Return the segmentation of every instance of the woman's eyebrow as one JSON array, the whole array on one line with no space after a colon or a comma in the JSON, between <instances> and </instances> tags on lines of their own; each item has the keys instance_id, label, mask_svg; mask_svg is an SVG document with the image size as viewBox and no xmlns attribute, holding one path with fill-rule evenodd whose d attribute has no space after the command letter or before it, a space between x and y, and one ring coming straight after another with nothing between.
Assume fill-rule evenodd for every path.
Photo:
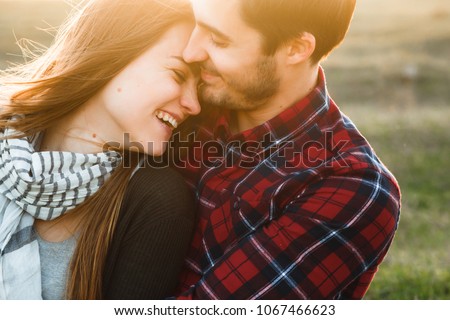
<instances>
[{"instance_id":1,"label":"woman's eyebrow","mask_svg":"<svg viewBox=\"0 0 450 320\"><path fill-rule=\"evenodd\" d=\"M179 61L188 66L190 65L180 56L170 56L170 58L173 58Z\"/></svg>"},{"instance_id":2,"label":"woman's eyebrow","mask_svg":"<svg viewBox=\"0 0 450 320\"><path fill-rule=\"evenodd\" d=\"M200 68L198 63L192 63L190 64L185 61L181 56L172 56L170 57L179 61L190 69L194 76L198 76L200 72Z\"/></svg>"}]
</instances>

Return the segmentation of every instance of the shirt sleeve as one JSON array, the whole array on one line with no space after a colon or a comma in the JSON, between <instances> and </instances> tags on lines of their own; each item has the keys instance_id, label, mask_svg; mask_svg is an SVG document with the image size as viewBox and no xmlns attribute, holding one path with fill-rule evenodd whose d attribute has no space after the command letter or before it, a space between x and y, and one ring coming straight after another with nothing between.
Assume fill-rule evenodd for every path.
<instances>
[{"instance_id":1,"label":"shirt sleeve","mask_svg":"<svg viewBox=\"0 0 450 320\"><path fill-rule=\"evenodd\" d=\"M321 299L362 297L377 268L387 251L397 226L400 205L398 191L392 182L381 173L370 170L366 170L350 177L340 176L330 177L310 185L283 207L279 215L258 228L226 251L222 258L203 274L200 280L177 298L182 299ZM351 288L353 292L346 297L345 288Z\"/></svg>"},{"instance_id":2,"label":"shirt sleeve","mask_svg":"<svg viewBox=\"0 0 450 320\"><path fill-rule=\"evenodd\" d=\"M112 245L108 255L104 281L104 298L109 299L162 299L172 294L189 244L194 224L194 216L193 201L182 178L171 169L151 169L145 168L138 171L133 177L129 185Z\"/></svg>"}]
</instances>

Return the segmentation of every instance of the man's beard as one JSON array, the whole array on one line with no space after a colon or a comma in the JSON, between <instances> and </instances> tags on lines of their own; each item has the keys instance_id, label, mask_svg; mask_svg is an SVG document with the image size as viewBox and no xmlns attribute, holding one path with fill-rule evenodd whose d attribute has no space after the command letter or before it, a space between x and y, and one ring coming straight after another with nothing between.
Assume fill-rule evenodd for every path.
<instances>
[{"instance_id":1,"label":"man's beard","mask_svg":"<svg viewBox=\"0 0 450 320\"><path fill-rule=\"evenodd\" d=\"M199 95L201 103L209 106L225 108L235 110L254 110L265 103L278 92L280 81L276 74L276 63L274 57L263 57L256 65L252 73L248 72L243 72L238 78L230 79L222 79L224 87L218 89L208 85L207 83L203 83L199 88ZM220 75L213 66L205 66L206 70L211 73L220 76Z\"/></svg>"}]
</instances>

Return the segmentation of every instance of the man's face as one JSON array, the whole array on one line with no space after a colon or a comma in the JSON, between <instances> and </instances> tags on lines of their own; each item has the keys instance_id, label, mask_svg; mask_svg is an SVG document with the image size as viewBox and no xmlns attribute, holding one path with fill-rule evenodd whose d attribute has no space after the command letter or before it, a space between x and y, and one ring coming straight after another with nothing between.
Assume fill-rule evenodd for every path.
<instances>
[{"instance_id":1,"label":"man's face","mask_svg":"<svg viewBox=\"0 0 450 320\"><path fill-rule=\"evenodd\" d=\"M278 91L279 81L277 74L277 65L274 57L264 55L262 49L262 39L260 33L246 25L240 14L240 0L193 0L193 7L197 23L188 45L183 54L184 59L189 63L198 62L201 67L202 84L199 92L201 100L205 103L234 109L247 110L253 110L262 105Z\"/></svg>"}]
</instances>

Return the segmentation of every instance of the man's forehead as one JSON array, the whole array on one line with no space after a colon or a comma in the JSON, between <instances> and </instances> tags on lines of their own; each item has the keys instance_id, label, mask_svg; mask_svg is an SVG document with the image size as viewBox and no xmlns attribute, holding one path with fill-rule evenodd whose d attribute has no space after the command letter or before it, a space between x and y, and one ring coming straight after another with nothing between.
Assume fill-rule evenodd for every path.
<instances>
[{"instance_id":1,"label":"man's forehead","mask_svg":"<svg viewBox=\"0 0 450 320\"><path fill-rule=\"evenodd\" d=\"M246 23L242 20L240 12L240 0L191 0L192 2L196 21L198 26L205 27L217 34L222 33L229 38L234 38L239 33L245 29Z\"/></svg>"},{"instance_id":2,"label":"man's forehead","mask_svg":"<svg viewBox=\"0 0 450 320\"><path fill-rule=\"evenodd\" d=\"M196 17L206 19L208 18L213 20L214 18L221 17L229 19L240 18L240 0L191 0L193 7L194 13Z\"/></svg>"}]
</instances>

